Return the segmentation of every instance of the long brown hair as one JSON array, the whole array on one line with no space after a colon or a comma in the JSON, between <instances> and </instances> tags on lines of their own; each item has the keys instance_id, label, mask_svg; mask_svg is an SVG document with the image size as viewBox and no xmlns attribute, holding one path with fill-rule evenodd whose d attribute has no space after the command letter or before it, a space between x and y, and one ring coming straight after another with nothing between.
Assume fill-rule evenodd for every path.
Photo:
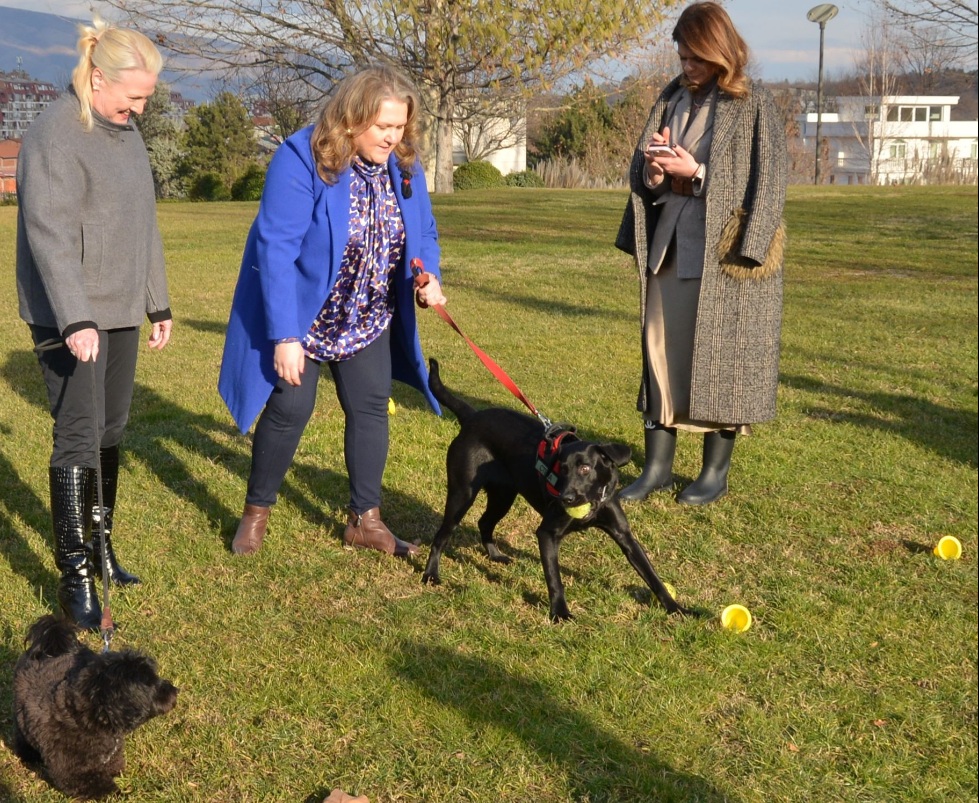
<instances>
[{"instance_id":1,"label":"long brown hair","mask_svg":"<svg viewBox=\"0 0 979 803\"><path fill-rule=\"evenodd\" d=\"M411 82L396 70L386 66L373 66L348 76L336 84L321 112L311 137L311 146L319 175L328 184L335 183L340 172L349 166L355 154L354 138L374 124L379 116L382 103L386 100L395 100L406 104L409 109L402 139L394 150L400 169L409 172L418 157L420 148L419 95Z\"/></svg>"},{"instance_id":2,"label":"long brown hair","mask_svg":"<svg viewBox=\"0 0 979 803\"><path fill-rule=\"evenodd\" d=\"M749 50L724 8L715 2L697 2L687 7L680 16L672 34L675 43L684 45L695 57L707 63L713 68L719 89L735 97L746 97L750 91L750 83L745 71L749 58Z\"/></svg>"},{"instance_id":3,"label":"long brown hair","mask_svg":"<svg viewBox=\"0 0 979 803\"><path fill-rule=\"evenodd\" d=\"M158 75L163 65L163 58L153 43L144 35L136 31L114 27L96 15L91 26L82 24L78 26L79 36L76 47L80 55L79 60L72 73L72 84L80 103L80 119L86 131L90 131L93 126L92 104L93 100L92 73L95 68L100 69L109 83L116 83L121 79L123 70L136 69Z\"/></svg>"}]
</instances>

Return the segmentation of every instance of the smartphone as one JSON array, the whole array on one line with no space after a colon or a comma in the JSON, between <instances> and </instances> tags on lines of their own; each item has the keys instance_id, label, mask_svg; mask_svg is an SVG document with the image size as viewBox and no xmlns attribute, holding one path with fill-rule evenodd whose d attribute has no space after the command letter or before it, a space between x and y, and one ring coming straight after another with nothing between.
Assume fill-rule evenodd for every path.
<instances>
[{"instance_id":1,"label":"smartphone","mask_svg":"<svg viewBox=\"0 0 979 803\"><path fill-rule=\"evenodd\" d=\"M650 143L646 148L646 152L652 155L665 155L676 156L677 154L675 150L671 147L669 145L663 144Z\"/></svg>"}]
</instances>

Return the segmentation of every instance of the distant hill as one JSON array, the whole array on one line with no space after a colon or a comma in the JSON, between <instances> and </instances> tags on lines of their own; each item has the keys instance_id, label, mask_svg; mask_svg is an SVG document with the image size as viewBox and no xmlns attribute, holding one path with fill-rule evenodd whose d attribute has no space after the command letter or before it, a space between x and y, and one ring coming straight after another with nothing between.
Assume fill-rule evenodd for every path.
<instances>
[{"instance_id":1,"label":"distant hill","mask_svg":"<svg viewBox=\"0 0 979 803\"><path fill-rule=\"evenodd\" d=\"M76 41L78 20L55 15L0 6L0 71L11 72L20 69L32 77L52 83L60 89L65 89L70 82L71 72L77 62ZM212 93L206 81L164 70L163 79L186 97L198 101L208 100Z\"/></svg>"},{"instance_id":2,"label":"distant hill","mask_svg":"<svg viewBox=\"0 0 979 803\"><path fill-rule=\"evenodd\" d=\"M77 38L76 27L78 21L54 15L4 7L0 6L0 70L10 72L20 69L35 78L50 82L60 89L66 88L77 59L75 44Z\"/></svg>"}]
</instances>

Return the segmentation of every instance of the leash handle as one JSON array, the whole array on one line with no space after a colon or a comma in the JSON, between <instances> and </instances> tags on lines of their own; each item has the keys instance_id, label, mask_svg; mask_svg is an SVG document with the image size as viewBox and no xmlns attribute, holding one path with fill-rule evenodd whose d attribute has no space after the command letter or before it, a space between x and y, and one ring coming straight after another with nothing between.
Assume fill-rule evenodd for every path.
<instances>
[{"instance_id":1,"label":"leash handle","mask_svg":"<svg viewBox=\"0 0 979 803\"><path fill-rule=\"evenodd\" d=\"M471 349L498 381L502 384L534 414L543 424L547 428L553 426L551 421L539 411L504 370L466 335L441 304L432 307L439 316L464 339ZM421 259L416 257L411 260L410 269L414 279L416 289L424 287L430 279L430 274L426 273Z\"/></svg>"},{"instance_id":2,"label":"leash handle","mask_svg":"<svg viewBox=\"0 0 979 803\"><path fill-rule=\"evenodd\" d=\"M422 260L416 256L410 262L409 266L413 277L416 296L416 301L421 308L428 308L429 305L420 298L416 292L427 285L431 279L431 274L425 272Z\"/></svg>"}]
</instances>

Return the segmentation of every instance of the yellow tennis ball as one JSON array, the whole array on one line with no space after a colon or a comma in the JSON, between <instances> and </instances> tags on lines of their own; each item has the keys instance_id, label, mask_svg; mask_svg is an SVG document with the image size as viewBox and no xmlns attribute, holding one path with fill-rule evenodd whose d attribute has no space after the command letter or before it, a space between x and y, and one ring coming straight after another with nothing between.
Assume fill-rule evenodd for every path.
<instances>
[{"instance_id":1,"label":"yellow tennis ball","mask_svg":"<svg viewBox=\"0 0 979 803\"><path fill-rule=\"evenodd\" d=\"M944 560L957 560L961 558L962 552L962 546L960 541L953 536L946 535L941 538L933 550L934 554Z\"/></svg>"},{"instance_id":2,"label":"yellow tennis ball","mask_svg":"<svg viewBox=\"0 0 979 803\"><path fill-rule=\"evenodd\" d=\"M673 599L675 600L677 596L676 588L668 582L664 582L663 584L666 590Z\"/></svg>"},{"instance_id":3,"label":"yellow tennis ball","mask_svg":"<svg viewBox=\"0 0 979 803\"><path fill-rule=\"evenodd\" d=\"M388 404L388 415L392 415L396 414L396 407L393 399L389 397Z\"/></svg>"},{"instance_id":4,"label":"yellow tennis ball","mask_svg":"<svg viewBox=\"0 0 979 803\"><path fill-rule=\"evenodd\" d=\"M733 604L728 606L721 612L720 619L722 626L730 630L737 632L743 632L749 629L752 624L752 616L749 610L744 606L737 604Z\"/></svg>"},{"instance_id":5,"label":"yellow tennis ball","mask_svg":"<svg viewBox=\"0 0 979 803\"><path fill-rule=\"evenodd\" d=\"M587 501L577 506L564 508L566 512L571 518L580 519L588 515L591 505Z\"/></svg>"}]
</instances>

